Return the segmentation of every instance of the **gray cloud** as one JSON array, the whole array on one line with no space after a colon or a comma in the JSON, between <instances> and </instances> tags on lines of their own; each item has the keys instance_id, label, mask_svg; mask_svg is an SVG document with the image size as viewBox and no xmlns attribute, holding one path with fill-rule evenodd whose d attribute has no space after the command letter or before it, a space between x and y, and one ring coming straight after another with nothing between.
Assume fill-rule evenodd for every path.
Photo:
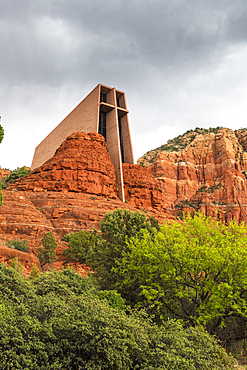
<instances>
[{"instance_id":1,"label":"gray cloud","mask_svg":"<svg viewBox=\"0 0 247 370\"><path fill-rule=\"evenodd\" d=\"M245 113L242 99L244 86L247 81L244 65L247 33L247 16L245 0L146 0L91 0L21 0L1 0L0 25L0 46L1 50L0 63L0 114L3 118L2 124L12 128L18 125L28 128L37 145L41 133L48 133L80 100L96 85L100 82L126 91L130 110L135 144L139 152L150 149L139 144L140 127L143 135L166 127L167 137L161 138L161 132L157 133L159 145L177 130L181 133L192 126L224 124L224 119L229 126L231 114L228 108L235 104L242 115L239 119L243 122ZM43 132L38 124L42 116ZM3 147L1 143L0 156ZM9 140L5 135L5 142Z\"/></svg>"}]
</instances>

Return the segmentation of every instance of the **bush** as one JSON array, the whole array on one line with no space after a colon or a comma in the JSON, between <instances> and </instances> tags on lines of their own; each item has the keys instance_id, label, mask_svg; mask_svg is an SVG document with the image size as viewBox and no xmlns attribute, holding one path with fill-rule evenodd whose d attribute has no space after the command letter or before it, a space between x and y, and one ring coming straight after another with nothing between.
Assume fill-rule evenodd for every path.
<instances>
[{"instance_id":1,"label":"bush","mask_svg":"<svg viewBox=\"0 0 247 370\"><path fill-rule=\"evenodd\" d=\"M90 249L91 249L94 243L94 235L88 232L82 230L82 231L69 234L66 234L63 238L64 241L68 242L68 248L64 250L63 249L63 254L67 256L69 258L74 260L78 262L84 262Z\"/></svg>"},{"instance_id":2,"label":"bush","mask_svg":"<svg viewBox=\"0 0 247 370\"><path fill-rule=\"evenodd\" d=\"M158 327L143 313L132 312L128 315L123 311L119 311L110 306L107 300L100 300L95 294L95 288L91 291L88 283L84 279L74 272L66 270L58 272L41 273L36 279L26 280L13 270L1 264L0 269L0 345L1 357L0 368L5 370L20 369L34 370L39 369L115 369L123 370L134 369L152 370L157 369L182 370L223 370L232 370L235 363L218 343L200 328L194 328L184 329L181 324L174 321L167 322L164 327Z\"/></svg>"},{"instance_id":3,"label":"bush","mask_svg":"<svg viewBox=\"0 0 247 370\"><path fill-rule=\"evenodd\" d=\"M11 184L16 180L19 178L26 176L30 173L30 170L26 169L24 165L23 167L19 168L18 168L10 173L6 180L6 183L11 183Z\"/></svg>"},{"instance_id":4,"label":"bush","mask_svg":"<svg viewBox=\"0 0 247 370\"><path fill-rule=\"evenodd\" d=\"M18 239L13 239L15 240L7 240L7 246L11 248L13 248L20 251L27 252L29 251L29 247L27 246L28 242L26 239L22 240Z\"/></svg>"},{"instance_id":5,"label":"bush","mask_svg":"<svg viewBox=\"0 0 247 370\"><path fill-rule=\"evenodd\" d=\"M44 237L41 239L43 246L44 247L39 247L37 252L38 252L37 256L40 262L42 268L45 264L50 264L54 262L56 259L56 252L55 252L57 245L55 238L50 230L49 232L45 233Z\"/></svg>"},{"instance_id":6,"label":"bush","mask_svg":"<svg viewBox=\"0 0 247 370\"><path fill-rule=\"evenodd\" d=\"M26 169L24 165L23 167L19 168L18 168L10 173L9 176L2 178L1 183L1 184L3 188L7 188L8 184L12 184L16 180L19 178L26 176L30 173L30 170Z\"/></svg>"}]
</instances>

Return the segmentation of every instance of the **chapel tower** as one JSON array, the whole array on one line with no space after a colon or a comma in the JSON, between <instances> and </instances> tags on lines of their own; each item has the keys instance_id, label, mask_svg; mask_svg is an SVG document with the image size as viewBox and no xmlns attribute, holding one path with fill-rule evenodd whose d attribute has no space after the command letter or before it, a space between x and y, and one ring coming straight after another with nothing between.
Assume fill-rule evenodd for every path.
<instances>
[{"instance_id":1,"label":"chapel tower","mask_svg":"<svg viewBox=\"0 0 247 370\"><path fill-rule=\"evenodd\" d=\"M87 133L92 132L100 133L105 138L115 170L118 187L118 197L124 201L124 189L122 167L122 163L134 164L133 152L129 125L128 112L125 94L124 92L101 84L98 84L85 98L40 144L36 147L32 163L31 170L40 166L54 155L56 150L67 137L73 133L78 131Z\"/></svg>"}]
</instances>

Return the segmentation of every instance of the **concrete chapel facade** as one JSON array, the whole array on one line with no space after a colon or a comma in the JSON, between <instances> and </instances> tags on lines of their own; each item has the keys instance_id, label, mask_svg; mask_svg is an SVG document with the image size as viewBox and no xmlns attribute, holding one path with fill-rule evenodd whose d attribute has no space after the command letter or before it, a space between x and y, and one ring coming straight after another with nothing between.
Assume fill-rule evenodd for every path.
<instances>
[{"instance_id":1,"label":"concrete chapel facade","mask_svg":"<svg viewBox=\"0 0 247 370\"><path fill-rule=\"evenodd\" d=\"M115 170L118 187L118 197L124 201L124 188L122 167L122 163L134 164L134 159L130 132L128 114L129 112L127 108L125 93L114 88L99 84L89 93L86 97L49 135L36 147L32 163L31 170L40 166L54 155L56 150L67 137L73 133L78 131L87 133L92 132L100 133L105 138Z\"/></svg>"}]
</instances>

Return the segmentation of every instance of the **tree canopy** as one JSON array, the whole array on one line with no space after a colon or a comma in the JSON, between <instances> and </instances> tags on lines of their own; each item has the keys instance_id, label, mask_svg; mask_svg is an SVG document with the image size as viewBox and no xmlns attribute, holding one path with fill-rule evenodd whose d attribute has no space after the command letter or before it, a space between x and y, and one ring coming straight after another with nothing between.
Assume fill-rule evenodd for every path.
<instances>
[{"instance_id":1,"label":"tree canopy","mask_svg":"<svg viewBox=\"0 0 247 370\"><path fill-rule=\"evenodd\" d=\"M113 300L114 292L106 294L103 300L100 292L90 279L84 279L74 271L70 270L42 273L28 280L23 277L12 268L0 264L0 351L1 355L0 368L6 370L19 369L23 370L76 369L117 369L121 370L136 369L150 370L154 369L185 370L223 370L233 370L235 362L216 341L200 328L192 328L184 329L181 324L175 321L170 321L160 327L153 323L143 311L139 313L125 309L123 305L118 305L114 308Z\"/></svg>"},{"instance_id":2,"label":"tree canopy","mask_svg":"<svg viewBox=\"0 0 247 370\"><path fill-rule=\"evenodd\" d=\"M127 241L128 249L115 271L123 275L122 288L131 289L133 278L138 282L143 300L155 309L156 314L162 319L169 317L179 318L191 325L201 324L205 326L209 332L215 333L216 329L224 326L230 317L241 317L245 323L247 319L247 228L244 224L239 224L235 221L231 221L229 225L198 213L193 218L188 214L185 218L183 224L176 222L164 223L160 231L155 233L154 238L145 229Z\"/></svg>"}]
</instances>

